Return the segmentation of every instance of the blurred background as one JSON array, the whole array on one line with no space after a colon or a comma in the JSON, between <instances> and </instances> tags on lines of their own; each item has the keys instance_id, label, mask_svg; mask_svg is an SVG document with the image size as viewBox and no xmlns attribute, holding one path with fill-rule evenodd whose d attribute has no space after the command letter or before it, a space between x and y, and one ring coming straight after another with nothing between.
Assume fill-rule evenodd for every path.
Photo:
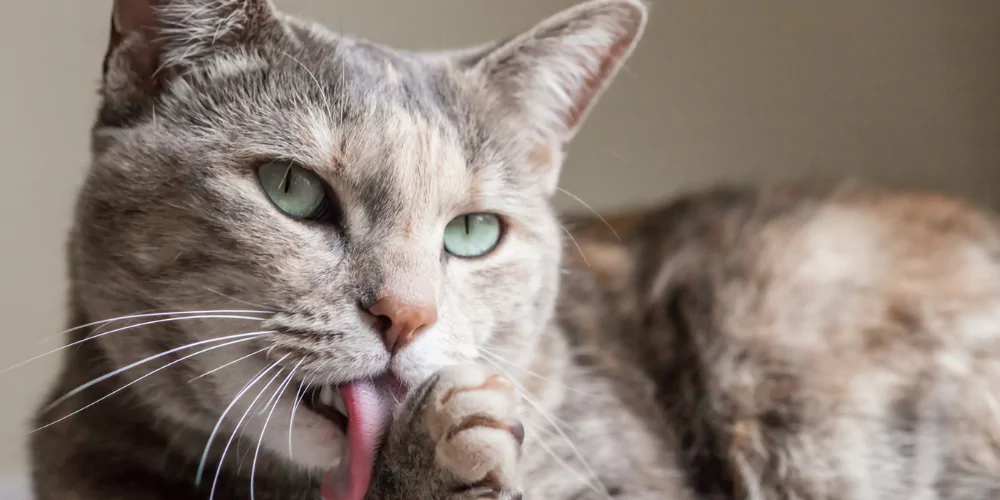
<instances>
[{"instance_id":1,"label":"blurred background","mask_svg":"<svg viewBox=\"0 0 1000 500\"><path fill-rule=\"evenodd\" d=\"M612 211L646 205L680 192L722 182L772 182L793 178L864 178L895 185L928 187L1000 206L1000 2L993 0L848 0L817 2L790 0L652 0L653 14L643 44L600 104L570 151L561 186L599 210ZM88 132L96 102L96 90L109 28L110 0L8 0L0 17L0 145L5 161L0 209L0 316L3 320L0 369L59 345L39 340L61 330L64 319L64 245L75 196L88 164ZM274 0L281 9L317 19L332 28L405 48L441 48L475 43L521 30L574 0ZM24 471L23 439L29 429L27 419L56 367L55 356L0 374L0 476ZM572 198L561 194L557 205L568 212L586 210Z\"/></svg>"}]
</instances>

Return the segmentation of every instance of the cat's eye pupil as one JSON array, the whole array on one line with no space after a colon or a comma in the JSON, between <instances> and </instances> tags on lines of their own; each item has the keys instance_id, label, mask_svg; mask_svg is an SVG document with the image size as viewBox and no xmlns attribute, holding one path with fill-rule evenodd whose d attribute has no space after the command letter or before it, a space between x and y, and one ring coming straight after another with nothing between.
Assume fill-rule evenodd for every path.
<instances>
[{"instance_id":1,"label":"cat's eye pupil","mask_svg":"<svg viewBox=\"0 0 1000 500\"><path fill-rule=\"evenodd\" d=\"M502 235L502 224L498 215L487 213L471 213L461 215L451 220L445 228L444 237L444 248L446 252L457 257L470 258L480 257L490 253L497 247Z\"/></svg>"},{"instance_id":2,"label":"cat's eye pupil","mask_svg":"<svg viewBox=\"0 0 1000 500\"><path fill-rule=\"evenodd\" d=\"M298 218L315 220L321 218L329 204L327 186L316 173L290 162L275 160L262 165L257 169L258 180L266 195L277 208L289 215Z\"/></svg>"},{"instance_id":3,"label":"cat's eye pupil","mask_svg":"<svg viewBox=\"0 0 1000 500\"><path fill-rule=\"evenodd\" d=\"M284 174L281 185L284 192L288 193L290 186L290 175L293 166L289 165Z\"/></svg>"}]
</instances>

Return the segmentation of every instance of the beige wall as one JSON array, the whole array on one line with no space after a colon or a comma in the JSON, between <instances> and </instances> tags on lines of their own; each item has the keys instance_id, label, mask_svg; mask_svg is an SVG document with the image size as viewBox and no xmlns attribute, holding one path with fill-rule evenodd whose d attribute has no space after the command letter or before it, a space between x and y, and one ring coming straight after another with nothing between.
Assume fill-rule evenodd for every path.
<instances>
[{"instance_id":1,"label":"beige wall","mask_svg":"<svg viewBox=\"0 0 1000 500\"><path fill-rule=\"evenodd\" d=\"M815 2L781 1L657 0L646 40L624 75L606 97L571 151L563 186L596 207L610 210L650 202L676 191L723 180L774 180L792 177L860 175L888 182L934 186L997 204L1000 198L1000 3L995 0L854 0ZM0 18L0 149L5 157L0 200L0 314L6 325L0 345L0 368L55 346L38 340L60 330L63 318L63 246L75 191L85 170L87 136L108 23L109 0L16 0L5 2L5 15ZM511 32L573 0L277 0L287 10L315 16L332 27L412 48L468 43ZM26 417L52 371L54 358L0 375L0 472L19 467ZM569 197L560 197L560 207L579 208Z\"/></svg>"}]
</instances>

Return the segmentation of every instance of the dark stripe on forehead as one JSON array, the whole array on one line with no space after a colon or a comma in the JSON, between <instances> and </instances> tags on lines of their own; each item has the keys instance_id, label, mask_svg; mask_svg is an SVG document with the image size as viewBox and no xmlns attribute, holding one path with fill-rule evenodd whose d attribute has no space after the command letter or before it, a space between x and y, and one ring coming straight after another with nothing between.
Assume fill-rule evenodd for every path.
<instances>
[{"instance_id":1,"label":"dark stripe on forehead","mask_svg":"<svg viewBox=\"0 0 1000 500\"><path fill-rule=\"evenodd\" d=\"M457 136L457 142L461 145L467 165L471 169L479 168L488 163L486 159L489 155L487 148L490 134L484 118L479 111L473 108L474 99L458 80L456 75L448 71L442 70L433 75L433 89L437 93L436 97L450 126L450 132Z\"/></svg>"},{"instance_id":2,"label":"dark stripe on forehead","mask_svg":"<svg viewBox=\"0 0 1000 500\"><path fill-rule=\"evenodd\" d=\"M364 201L364 207L368 225L376 231L394 226L393 222L397 221L406 209L401 194L397 192L397 187L392 185L390 178L379 176L367 176L368 182L359 188L358 194Z\"/></svg>"}]
</instances>

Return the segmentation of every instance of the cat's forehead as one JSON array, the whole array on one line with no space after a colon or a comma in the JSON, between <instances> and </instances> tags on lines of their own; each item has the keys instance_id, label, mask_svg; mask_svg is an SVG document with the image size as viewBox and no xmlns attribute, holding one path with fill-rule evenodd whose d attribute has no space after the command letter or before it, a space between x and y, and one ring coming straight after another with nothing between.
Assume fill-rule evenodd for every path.
<instances>
[{"instance_id":1,"label":"cat's forehead","mask_svg":"<svg viewBox=\"0 0 1000 500\"><path fill-rule=\"evenodd\" d=\"M433 221L465 211L495 208L521 191L523 181L511 169L518 153L487 114L481 93L450 61L396 51L365 41L311 31L299 33L301 44L271 47L267 51L230 54L206 65L205 78L191 79L188 87L179 86L160 113L172 113L180 119L173 129L184 135L196 128L206 138L172 142L187 148L197 144L231 151L224 163L240 158L290 158L323 176L347 205L363 208L372 220L391 221L403 218Z\"/></svg>"},{"instance_id":2,"label":"cat's forehead","mask_svg":"<svg viewBox=\"0 0 1000 500\"><path fill-rule=\"evenodd\" d=\"M466 203L475 181L489 171L482 143L474 139L482 135L461 92L460 86L439 68L430 68L374 47L355 47L336 51L324 63L325 73L339 81L335 93L325 93L333 117L323 116L327 111L309 113L316 121L310 125L310 133L317 138L312 144L328 144L333 174L339 181L353 184L352 192L370 199L363 200L367 207L384 207L386 219L394 213L405 212L412 213L419 206L454 206Z\"/></svg>"},{"instance_id":3,"label":"cat's forehead","mask_svg":"<svg viewBox=\"0 0 1000 500\"><path fill-rule=\"evenodd\" d=\"M410 223L417 219L433 221L445 211L459 210L467 205L475 205L474 195L482 170L471 168L469 157L456 130L429 121L426 116L400 109L380 116L369 123L359 123L354 126L345 125L329 131L341 149L334 151L334 176L337 182L350 184L347 203L354 202L364 207L373 221L387 222L406 218Z\"/></svg>"}]
</instances>

